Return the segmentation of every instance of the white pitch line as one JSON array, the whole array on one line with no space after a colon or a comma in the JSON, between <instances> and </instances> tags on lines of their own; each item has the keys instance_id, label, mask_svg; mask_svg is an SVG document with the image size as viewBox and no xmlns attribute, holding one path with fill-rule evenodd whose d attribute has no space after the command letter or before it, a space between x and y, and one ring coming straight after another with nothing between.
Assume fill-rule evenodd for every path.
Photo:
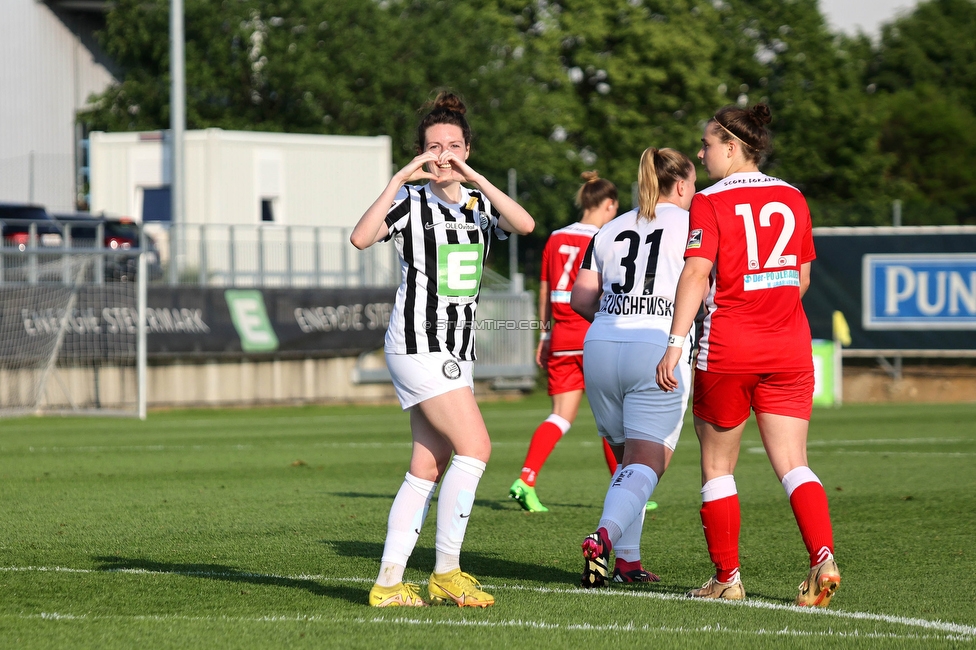
<instances>
[{"instance_id":1,"label":"white pitch line","mask_svg":"<svg viewBox=\"0 0 976 650\"><path fill-rule=\"evenodd\" d=\"M808 608L767 602L753 598L742 601L710 600L695 601L708 605L743 607L779 611L805 615L823 616L854 620L870 621L914 627L957 635L963 640L976 640L976 626L966 625L949 622L863 612L850 612L838 609ZM117 573L143 575L173 575L224 578L257 578L273 580L299 580L329 582L371 584L373 580L356 577L329 577L322 575L286 575L240 572L153 571L146 569L79 569L75 568L27 566L23 567L0 567L0 572L54 572L95 574L102 573ZM594 597L645 598L661 600L690 602L685 596L675 594L617 589L588 590L576 588L532 587L523 585L485 584L485 588L548 594L575 595Z\"/></svg>"},{"instance_id":2,"label":"white pitch line","mask_svg":"<svg viewBox=\"0 0 976 650\"><path fill-rule=\"evenodd\" d=\"M943 444L965 442L976 442L976 439L958 438L903 438L893 439L889 438L887 439L864 439L834 440L808 440L807 446L850 446L869 445L890 444L894 445L911 444Z\"/></svg>"},{"instance_id":3,"label":"white pitch line","mask_svg":"<svg viewBox=\"0 0 976 650\"><path fill-rule=\"evenodd\" d=\"M900 451L883 451L877 450L873 451L843 450L835 450L827 453L833 454L854 455L883 455L888 456L892 455L897 456L928 457L943 457L958 458L976 456L976 452L922 452Z\"/></svg>"},{"instance_id":4,"label":"white pitch line","mask_svg":"<svg viewBox=\"0 0 976 650\"><path fill-rule=\"evenodd\" d=\"M31 446L27 448L27 452L40 454L49 453L100 453L123 452L160 452L179 451L220 450L247 451L255 449L255 445L241 444L229 444L225 445L167 445L83 446L73 447L67 446L37 447ZM319 442L306 444L296 443L275 446L275 449L347 448L352 449L407 449L412 447L412 442L404 441L402 442ZM491 443L493 447L525 447L525 441L499 441ZM596 442L583 440L565 441L561 445L594 446ZM7 453L18 450L14 448L0 447L0 452ZM405 431L405 437L409 434Z\"/></svg>"},{"instance_id":5,"label":"white pitch line","mask_svg":"<svg viewBox=\"0 0 976 650\"><path fill-rule=\"evenodd\" d=\"M145 452L180 451L189 450L193 451L219 449L229 449L237 451L249 450L253 448L253 445L231 444L227 445L147 445L135 446L131 445L123 446L89 446L67 447L60 446L50 447L28 447L27 451L31 453L66 453L70 452L91 453L122 452L130 452L134 451ZM3 452L13 451L4 447Z\"/></svg>"},{"instance_id":6,"label":"white pitch line","mask_svg":"<svg viewBox=\"0 0 976 650\"><path fill-rule=\"evenodd\" d=\"M271 615L252 617L161 615L98 615L43 612L38 614L0 614L0 618L15 618L25 620L64 621L125 621L129 620L159 622L183 621L188 622L271 623L340 623L459 627L498 628L526 628L536 630L559 630L575 632L659 632L667 634L725 634L743 636L762 636L804 638L835 638L928 641L972 641L969 637L907 634L903 635L881 632L843 632L830 630L812 631L795 630L790 628L747 630L732 628L718 624L695 627L679 627L655 626L631 622L600 625L588 624L568 624L518 619L483 621L467 619L453 620L413 619L403 617L390 619L375 617L371 619L358 617L349 619L332 617L297 615L291 616Z\"/></svg>"},{"instance_id":7,"label":"white pitch line","mask_svg":"<svg viewBox=\"0 0 976 650\"><path fill-rule=\"evenodd\" d=\"M939 457L960 458L976 456L976 452L933 452L911 451L870 450L859 450L839 449L837 450L809 450L810 453L817 454L844 455L898 456L921 457ZM746 452L754 454L766 454L764 447L749 447Z\"/></svg>"},{"instance_id":8,"label":"white pitch line","mask_svg":"<svg viewBox=\"0 0 976 650\"><path fill-rule=\"evenodd\" d=\"M567 624L517 619L504 621L482 621L466 619L456 620L415 619L403 618L387 619L376 617L371 619L353 619L353 622L368 624L396 624L494 628L499 627L514 627L535 629L595 632L660 632L671 634L723 633L745 636L766 636L881 639L957 641L972 641L972 637L919 635L903 635L879 632L839 632L831 630L819 631L792 630L788 627L778 630L767 630L763 628L756 630L747 630L731 628L717 624L698 627L679 627L655 626L631 622L600 625L588 624Z\"/></svg>"}]
</instances>

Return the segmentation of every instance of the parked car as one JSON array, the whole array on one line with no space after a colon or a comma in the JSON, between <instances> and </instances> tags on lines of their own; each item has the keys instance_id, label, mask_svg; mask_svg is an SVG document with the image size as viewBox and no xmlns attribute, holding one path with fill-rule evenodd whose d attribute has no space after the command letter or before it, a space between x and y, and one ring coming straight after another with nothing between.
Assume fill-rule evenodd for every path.
<instances>
[{"instance_id":1,"label":"parked car","mask_svg":"<svg viewBox=\"0 0 976 650\"><path fill-rule=\"evenodd\" d=\"M37 236L36 245L40 247L53 247L62 245L62 232L61 227L47 212L44 207L38 205L24 204L10 204L0 203L0 232L2 236L4 246L18 248L24 251L30 243L31 226L33 225Z\"/></svg>"},{"instance_id":2,"label":"parked car","mask_svg":"<svg viewBox=\"0 0 976 650\"><path fill-rule=\"evenodd\" d=\"M98 228L102 226L102 247L111 250L126 250L139 248L140 227L135 221L128 217L114 218L86 213L59 213L52 215L62 229L64 238L72 248L97 248ZM134 257L114 256L106 256L105 271L105 279L128 280L134 278L138 262ZM155 244L151 238L147 236L147 266L149 273L149 279L157 279L163 275Z\"/></svg>"}]
</instances>

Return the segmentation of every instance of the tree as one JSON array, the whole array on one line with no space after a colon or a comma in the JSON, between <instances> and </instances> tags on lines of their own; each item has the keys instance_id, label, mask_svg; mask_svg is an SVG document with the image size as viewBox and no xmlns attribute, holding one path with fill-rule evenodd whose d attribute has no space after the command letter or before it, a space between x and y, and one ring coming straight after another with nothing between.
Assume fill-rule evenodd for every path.
<instances>
[{"instance_id":1,"label":"tree","mask_svg":"<svg viewBox=\"0 0 976 650\"><path fill-rule=\"evenodd\" d=\"M436 0L389 0L381 3L356 0L284 0L272 3L249 0L188 0L186 7L187 126L354 135L390 134L395 162L401 165L415 155L417 112L439 87L456 91L466 100L475 136L471 163L504 188L508 167L517 167L521 178L544 185L574 174L566 154L571 145L550 136L565 124L575 129L574 107L556 61L537 51L537 33L516 29L517 14L502 11L492 2L440 2ZM95 99L95 109L83 116L93 130L139 130L168 128L169 116L168 2L164 0L119 0L109 13L101 45L127 71L122 81ZM551 202L544 192L529 192L525 198L536 212L563 217L563 201Z\"/></svg>"},{"instance_id":2,"label":"tree","mask_svg":"<svg viewBox=\"0 0 976 650\"><path fill-rule=\"evenodd\" d=\"M603 175L617 183L623 195L621 204L628 206L630 184L636 180L640 154L649 146L677 148L694 158L700 135L700 122L718 101L717 84L710 62L717 46L709 31L710 8L702 3L680 0L565 0L549 3L557 24L551 39L583 115L578 130L567 132L567 140L573 143L580 169L598 168Z\"/></svg>"},{"instance_id":3,"label":"tree","mask_svg":"<svg viewBox=\"0 0 976 650\"><path fill-rule=\"evenodd\" d=\"M972 0L930 0L918 4L911 13L883 27L879 46L872 64L869 81L882 91L893 92L908 90L923 82L938 89L976 114L976 3Z\"/></svg>"},{"instance_id":4,"label":"tree","mask_svg":"<svg viewBox=\"0 0 976 650\"><path fill-rule=\"evenodd\" d=\"M579 216L572 202L582 170L595 169L618 184L626 208L641 152L648 146L671 146L694 156L704 122L723 104L767 101L773 109L774 150L766 170L802 188L810 200L818 223L875 223L887 218L889 199L932 195L945 200L961 201L964 193L944 194L943 188L962 181L957 172L935 184L922 179L944 165L906 165L897 130L918 125L905 117L911 100L891 99L932 77L943 99L973 112L974 78L973 0L931 0L886 29L877 49L866 39L831 35L813 0L233 0L186 0L187 127L392 136L394 163L402 164L415 154L417 111L439 88L450 88L464 97L475 136L471 163L502 188L509 168L517 169L519 198L537 219L540 234L528 244L540 247L545 233ZM168 0L116 0L109 11L101 45L126 73L120 82L96 98L94 109L81 117L92 128L106 130L159 130L169 126ZM946 130L968 124L964 116L944 102L934 109ZM882 206L882 213L858 209L820 207L856 202ZM938 39L948 33L957 52Z\"/></svg>"},{"instance_id":5,"label":"tree","mask_svg":"<svg viewBox=\"0 0 976 650\"><path fill-rule=\"evenodd\" d=\"M919 4L913 12L883 27L880 41L865 75L871 89L877 89L876 108L882 120L882 149L894 158L889 177L902 188L898 196L906 200L905 223L976 223L976 177L971 162L972 153L976 148L976 3L971 0L931 0Z\"/></svg>"},{"instance_id":6,"label":"tree","mask_svg":"<svg viewBox=\"0 0 976 650\"><path fill-rule=\"evenodd\" d=\"M773 114L774 149L766 170L800 187L810 199L830 202L875 199L886 195L885 172L892 161L879 150L880 121L870 108L870 99L862 80L863 42L836 37L829 32L815 0L784 2L777 0L727 0L718 11L721 47L716 53L714 64L721 76L725 103L752 104L762 100L770 104Z\"/></svg>"},{"instance_id":7,"label":"tree","mask_svg":"<svg viewBox=\"0 0 976 650\"><path fill-rule=\"evenodd\" d=\"M953 222L960 223L976 221L976 168L972 164L972 155L976 148L976 116L964 105L932 86L922 85L914 89L900 91L891 95L888 102L888 116L883 129L882 146L897 158L892 174L917 188L916 192L907 193L906 223L924 224Z\"/></svg>"}]
</instances>

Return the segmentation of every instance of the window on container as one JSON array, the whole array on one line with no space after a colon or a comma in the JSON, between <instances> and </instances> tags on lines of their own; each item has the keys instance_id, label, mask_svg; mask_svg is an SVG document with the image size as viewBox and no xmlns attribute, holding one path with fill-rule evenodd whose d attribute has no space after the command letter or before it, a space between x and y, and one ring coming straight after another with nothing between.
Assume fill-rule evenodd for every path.
<instances>
[{"instance_id":1,"label":"window on container","mask_svg":"<svg viewBox=\"0 0 976 650\"><path fill-rule=\"evenodd\" d=\"M171 205L171 191L169 186L153 188L143 188L142 222L148 222L156 221L168 222L172 220Z\"/></svg>"},{"instance_id":2,"label":"window on container","mask_svg":"<svg viewBox=\"0 0 976 650\"><path fill-rule=\"evenodd\" d=\"M261 221L264 223L271 223L275 222L274 207L274 199L270 198L261 198Z\"/></svg>"}]
</instances>

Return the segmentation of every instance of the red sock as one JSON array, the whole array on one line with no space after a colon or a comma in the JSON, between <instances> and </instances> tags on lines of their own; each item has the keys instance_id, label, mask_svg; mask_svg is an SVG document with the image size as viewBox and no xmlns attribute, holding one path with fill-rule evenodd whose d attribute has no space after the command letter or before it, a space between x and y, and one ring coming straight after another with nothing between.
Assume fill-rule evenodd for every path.
<instances>
[{"instance_id":1,"label":"red sock","mask_svg":"<svg viewBox=\"0 0 976 650\"><path fill-rule=\"evenodd\" d=\"M640 560L629 562L616 557L614 568L618 570L622 573L624 573L636 570L644 570Z\"/></svg>"},{"instance_id":2,"label":"red sock","mask_svg":"<svg viewBox=\"0 0 976 650\"><path fill-rule=\"evenodd\" d=\"M603 443L603 449L607 465L611 475L616 471L618 464L612 449L609 444L606 438L601 438Z\"/></svg>"},{"instance_id":3,"label":"red sock","mask_svg":"<svg viewBox=\"0 0 976 650\"><path fill-rule=\"evenodd\" d=\"M521 479L529 486L535 485L537 475L555 446L563 435L562 430L555 424L545 420L534 432L521 473Z\"/></svg>"},{"instance_id":4,"label":"red sock","mask_svg":"<svg viewBox=\"0 0 976 650\"><path fill-rule=\"evenodd\" d=\"M738 545L741 518L737 493L730 496L703 503L700 513L709 554L716 568L716 579L721 582L729 582L733 580L739 568Z\"/></svg>"},{"instance_id":5,"label":"red sock","mask_svg":"<svg viewBox=\"0 0 976 650\"><path fill-rule=\"evenodd\" d=\"M811 481L802 484L795 489L790 497L790 503L800 530L802 538L810 556L810 563L811 567L827 559L827 553L832 555L834 547L827 498L823 487L819 482Z\"/></svg>"}]
</instances>

